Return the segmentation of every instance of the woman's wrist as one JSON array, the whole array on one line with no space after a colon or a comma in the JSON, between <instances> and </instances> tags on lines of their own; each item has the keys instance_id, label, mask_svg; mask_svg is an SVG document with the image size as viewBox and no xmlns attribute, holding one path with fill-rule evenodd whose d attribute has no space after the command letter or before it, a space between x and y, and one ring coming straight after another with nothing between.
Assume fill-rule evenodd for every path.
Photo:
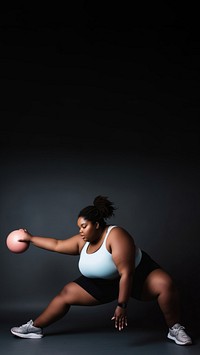
<instances>
[{"instance_id":1,"label":"woman's wrist","mask_svg":"<svg viewBox=\"0 0 200 355\"><path fill-rule=\"evenodd\" d=\"M119 306L121 308L126 309L127 307L127 303L125 302L118 302L117 306Z\"/></svg>"}]
</instances>

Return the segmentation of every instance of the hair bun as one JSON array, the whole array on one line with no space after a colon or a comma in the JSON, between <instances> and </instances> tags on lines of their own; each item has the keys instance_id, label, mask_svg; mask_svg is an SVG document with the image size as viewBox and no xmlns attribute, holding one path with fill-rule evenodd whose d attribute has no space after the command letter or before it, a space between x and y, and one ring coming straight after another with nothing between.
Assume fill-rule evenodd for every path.
<instances>
[{"instance_id":1,"label":"hair bun","mask_svg":"<svg viewBox=\"0 0 200 355\"><path fill-rule=\"evenodd\" d=\"M107 196L97 195L99 196L96 196L93 202L93 204L97 209L103 218L108 218L114 215L114 212L115 208L113 207L113 203L110 201L109 201Z\"/></svg>"}]
</instances>

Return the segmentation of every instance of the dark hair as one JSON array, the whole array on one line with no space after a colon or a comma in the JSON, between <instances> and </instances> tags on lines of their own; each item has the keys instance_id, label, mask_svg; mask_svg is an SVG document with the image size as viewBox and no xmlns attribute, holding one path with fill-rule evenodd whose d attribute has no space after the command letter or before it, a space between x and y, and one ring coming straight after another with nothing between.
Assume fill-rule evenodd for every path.
<instances>
[{"instance_id":1,"label":"dark hair","mask_svg":"<svg viewBox=\"0 0 200 355\"><path fill-rule=\"evenodd\" d=\"M93 205L90 205L82 209L79 213L78 218L83 217L87 220L91 221L93 224L97 222L101 225L99 226L103 226L107 225L105 220L114 216L114 210L116 210L116 209L111 201L109 201L107 197L99 195L100 196L95 197L94 202L93 200Z\"/></svg>"}]
</instances>

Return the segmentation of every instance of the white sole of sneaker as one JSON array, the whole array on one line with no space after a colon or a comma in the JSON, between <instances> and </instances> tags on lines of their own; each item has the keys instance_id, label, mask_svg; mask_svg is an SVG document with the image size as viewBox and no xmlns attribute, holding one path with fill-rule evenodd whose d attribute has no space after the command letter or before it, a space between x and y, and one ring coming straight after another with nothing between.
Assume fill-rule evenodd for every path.
<instances>
[{"instance_id":1,"label":"white sole of sneaker","mask_svg":"<svg viewBox=\"0 0 200 355\"><path fill-rule=\"evenodd\" d=\"M190 345L193 343L189 341L184 343L179 341L174 337L170 335L170 333L166 336L171 340L173 340L176 344L181 345Z\"/></svg>"},{"instance_id":2,"label":"white sole of sneaker","mask_svg":"<svg viewBox=\"0 0 200 355\"><path fill-rule=\"evenodd\" d=\"M11 330L11 333L16 336L21 338L34 339L39 339L43 337L43 334L29 333L25 334L19 333L16 332Z\"/></svg>"}]
</instances>

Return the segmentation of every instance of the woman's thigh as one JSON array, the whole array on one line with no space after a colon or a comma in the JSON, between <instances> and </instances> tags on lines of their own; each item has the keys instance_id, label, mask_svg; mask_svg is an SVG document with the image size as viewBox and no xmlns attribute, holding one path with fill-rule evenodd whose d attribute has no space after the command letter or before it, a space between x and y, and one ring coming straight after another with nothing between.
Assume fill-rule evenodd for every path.
<instances>
[{"instance_id":1,"label":"woman's thigh","mask_svg":"<svg viewBox=\"0 0 200 355\"><path fill-rule=\"evenodd\" d=\"M172 279L169 274L165 271L161 269L155 269L148 275L144 283L143 288L141 300L151 300L156 298L163 292L167 292L171 290L174 285Z\"/></svg>"},{"instance_id":2,"label":"woman's thigh","mask_svg":"<svg viewBox=\"0 0 200 355\"><path fill-rule=\"evenodd\" d=\"M71 282L66 285L63 288L60 293L60 297L61 296L64 298L65 302L71 305L97 305L101 303L97 300L85 290L75 282Z\"/></svg>"}]
</instances>

